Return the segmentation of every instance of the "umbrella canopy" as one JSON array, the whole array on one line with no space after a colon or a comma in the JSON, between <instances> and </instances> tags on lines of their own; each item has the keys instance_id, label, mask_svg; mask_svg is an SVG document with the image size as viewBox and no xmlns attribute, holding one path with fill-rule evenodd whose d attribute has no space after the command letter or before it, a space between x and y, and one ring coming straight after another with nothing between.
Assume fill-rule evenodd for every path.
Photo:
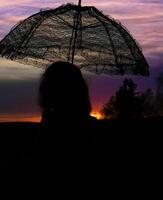
<instances>
[{"instance_id":1,"label":"umbrella canopy","mask_svg":"<svg viewBox=\"0 0 163 200\"><path fill-rule=\"evenodd\" d=\"M75 64L79 67L92 72L110 74L137 74L145 76L149 74L149 67L144 57L140 48L137 43L125 28L121 24L110 17L107 16L94 7L90 6L81 7L79 0L79 5L67 4L54 9L42 10L40 12L33 15L14 26L7 36L0 42L0 54L1 56L27 64L31 64L40 67L45 67L53 62L61 60L64 61L68 61Z\"/></svg>"}]
</instances>

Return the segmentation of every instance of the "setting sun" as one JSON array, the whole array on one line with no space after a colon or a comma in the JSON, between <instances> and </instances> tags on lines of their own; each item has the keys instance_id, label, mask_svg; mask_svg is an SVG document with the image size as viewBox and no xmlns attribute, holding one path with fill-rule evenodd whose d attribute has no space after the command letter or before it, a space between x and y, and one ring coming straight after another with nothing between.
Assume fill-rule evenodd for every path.
<instances>
[{"instance_id":1,"label":"setting sun","mask_svg":"<svg viewBox=\"0 0 163 200\"><path fill-rule=\"evenodd\" d=\"M91 116L96 118L97 119L102 119L103 118L101 114L98 112L93 112L92 111Z\"/></svg>"}]
</instances>

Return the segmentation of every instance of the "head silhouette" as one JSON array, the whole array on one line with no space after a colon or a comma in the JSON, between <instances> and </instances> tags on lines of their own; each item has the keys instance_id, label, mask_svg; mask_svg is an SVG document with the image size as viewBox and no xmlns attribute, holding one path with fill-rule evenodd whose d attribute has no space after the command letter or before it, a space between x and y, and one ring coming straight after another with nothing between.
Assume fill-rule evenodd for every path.
<instances>
[{"instance_id":1,"label":"head silhouette","mask_svg":"<svg viewBox=\"0 0 163 200\"><path fill-rule=\"evenodd\" d=\"M40 105L42 109L43 114L42 120L44 120L43 118L48 118L50 115L52 119L54 116L58 118L62 118L66 116L69 119L73 118L76 119L80 119L80 120L88 118L90 114L91 108L88 92L88 88L85 82L81 73L80 69L74 65L67 62L63 62L59 61L52 64L48 67L42 77L40 87ZM49 119L44 119L47 120Z\"/></svg>"}]
</instances>

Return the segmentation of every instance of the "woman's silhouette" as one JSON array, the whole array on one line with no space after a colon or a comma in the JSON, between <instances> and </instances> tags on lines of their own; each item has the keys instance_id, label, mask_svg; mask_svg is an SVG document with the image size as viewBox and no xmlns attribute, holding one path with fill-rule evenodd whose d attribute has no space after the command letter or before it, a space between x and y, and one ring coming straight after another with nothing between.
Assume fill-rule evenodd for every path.
<instances>
[{"instance_id":1,"label":"woman's silhouette","mask_svg":"<svg viewBox=\"0 0 163 200\"><path fill-rule=\"evenodd\" d=\"M90 115L91 107L89 99L88 90L87 86L83 78L79 68L74 65L67 62L56 62L49 66L46 70L42 77L40 88L40 103L42 110L42 124L46 125L50 127L54 126L59 129L59 130L66 126L61 126L62 122L65 125L71 126L71 128L82 125L83 123L87 123L89 119Z\"/></svg>"},{"instance_id":2,"label":"woman's silhouette","mask_svg":"<svg viewBox=\"0 0 163 200\"><path fill-rule=\"evenodd\" d=\"M91 107L88 91L88 88L79 69L75 65L65 62L55 62L47 68L41 79L40 88L40 105L42 109L42 118L41 122L42 126L41 135L41 148L40 153L42 181L47 183L53 177L54 179L59 181L61 178L65 180L69 179L74 180L79 183L83 180L93 179L92 178L96 172L95 178L101 169L97 169L100 165L100 161L96 159L98 156L94 147L95 140L96 120L90 117Z\"/></svg>"}]
</instances>

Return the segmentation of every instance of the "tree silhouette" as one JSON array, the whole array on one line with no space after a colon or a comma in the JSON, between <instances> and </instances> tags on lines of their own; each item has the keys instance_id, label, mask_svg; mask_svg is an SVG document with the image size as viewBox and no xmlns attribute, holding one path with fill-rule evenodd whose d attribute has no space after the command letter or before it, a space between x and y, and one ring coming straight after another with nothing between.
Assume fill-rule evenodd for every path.
<instances>
[{"instance_id":1,"label":"tree silhouette","mask_svg":"<svg viewBox=\"0 0 163 200\"><path fill-rule=\"evenodd\" d=\"M105 104L101 111L101 113L104 117L105 118L114 119L118 117L118 111L116 109L116 102L115 104L116 100L116 97L114 96L112 96L109 101Z\"/></svg>"},{"instance_id":2,"label":"tree silhouette","mask_svg":"<svg viewBox=\"0 0 163 200\"><path fill-rule=\"evenodd\" d=\"M143 116L146 117L152 117L157 115L156 99L156 98L152 90L151 89L147 89L145 92L141 93L139 97L140 99L141 104L143 112Z\"/></svg>"},{"instance_id":3,"label":"tree silhouette","mask_svg":"<svg viewBox=\"0 0 163 200\"><path fill-rule=\"evenodd\" d=\"M137 87L137 85L131 80L133 79L128 79L126 78L123 82L123 84L116 93L116 95L112 97L111 98L104 106L101 112L106 118L117 118L124 119L141 118L142 116L142 109L141 102L139 97L139 93L136 91Z\"/></svg>"},{"instance_id":4,"label":"tree silhouette","mask_svg":"<svg viewBox=\"0 0 163 200\"><path fill-rule=\"evenodd\" d=\"M163 72L161 73L160 73L156 80L157 82L156 98L155 102L158 114L159 115L161 115L162 117L163 113Z\"/></svg>"}]
</instances>

